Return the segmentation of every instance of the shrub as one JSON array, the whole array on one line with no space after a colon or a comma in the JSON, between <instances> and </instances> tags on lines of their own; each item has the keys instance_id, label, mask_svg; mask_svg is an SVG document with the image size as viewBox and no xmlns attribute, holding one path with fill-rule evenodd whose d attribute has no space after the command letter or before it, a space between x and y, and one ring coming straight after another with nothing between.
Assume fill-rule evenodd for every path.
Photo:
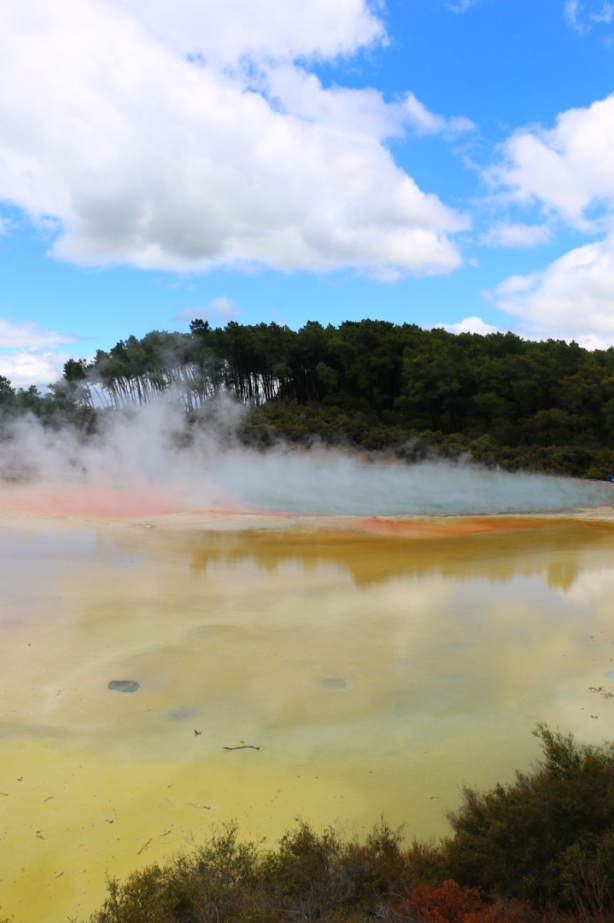
<instances>
[{"instance_id":1,"label":"shrub","mask_svg":"<svg viewBox=\"0 0 614 923\"><path fill-rule=\"evenodd\" d=\"M256 886L258 855L256 844L238 842L236 824L230 824L188 855L182 855L170 865L162 868L155 864L133 874L122 884L113 879L108 882L108 896L100 910L91 916L90 923L220 923L225 920L259 921L264 918L250 912L259 904Z\"/></svg>"},{"instance_id":2,"label":"shrub","mask_svg":"<svg viewBox=\"0 0 614 923\"><path fill-rule=\"evenodd\" d=\"M483 899L480 889L459 886L455 881L447 880L438 889L428 885L419 885L404 899L393 902L389 907L388 916L389 923L439 923L514 923L531 919L535 916L525 907L517 902L487 904Z\"/></svg>"},{"instance_id":3,"label":"shrub","mask_svg":"<svg viewBox=\"0 0 614 923\"><path fill-rule=\"evenodd\" d=\"M587 901L595 868L614 894L614 861L609 861L606 846L614 836L614 745L590 746L577 744L571 735L564 736L541 724L535 732L542 742L545 760L531 775L518 773L515 783L505 786L499 785L482 795L466 788L461 809L449 818L455 833L441 848L442 868L445 876L484 890L531 901L536 907L556 903L562 906L577 906L578 900ZM600 885L603 895L609 892Z\"/></svg>"}]
</instances>

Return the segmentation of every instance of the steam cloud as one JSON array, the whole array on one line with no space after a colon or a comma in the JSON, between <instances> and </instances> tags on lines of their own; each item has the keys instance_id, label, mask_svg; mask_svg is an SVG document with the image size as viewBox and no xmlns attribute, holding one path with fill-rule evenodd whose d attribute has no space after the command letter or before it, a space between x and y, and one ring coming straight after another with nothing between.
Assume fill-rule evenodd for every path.
<instances>
[{"instance_id":1,"label":"steam cloud","mask_svg":"<svg viewBox=\"0 0 614 923\"><path fill-rule=\"evenodd\" d=\"M321 447L298 449L281 444L265 451L245 448L234 435L242 410L228 400L215 402L207 427L186 430L184 414L167 400L158 400L135 412L110 412L99 434L86 440L69 427L58 431L43 427L34 419L17 420L0 447L0 509L7 509L25 478L31 497L41 488L62 491L64 497L80 498L67 511L108 511L132 516L195 510L222 509L337 515L396 515L526 513L611 505L613 497L610 485L573 479L486 470L466 463L453 464L435 460L410 465L394 461L373 461L355 453Z\"/></svg>"}]
</instances>

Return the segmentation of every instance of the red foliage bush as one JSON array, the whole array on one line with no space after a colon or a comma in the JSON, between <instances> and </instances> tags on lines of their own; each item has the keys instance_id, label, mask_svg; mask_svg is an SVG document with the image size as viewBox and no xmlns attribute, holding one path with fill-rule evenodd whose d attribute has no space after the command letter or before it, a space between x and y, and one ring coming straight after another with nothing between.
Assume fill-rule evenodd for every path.
<instances>
[{"instance_id":1,"label":"red foliage bush","mask_svg":"<svg viewBox=\"0 0 614 923\"><path fill-rule=\"evenodd\" d=\"M390 908L391 923L455 923L517 923L521 920L527 920L534 916L525 905L515 902L503 904L491 904L484 901L480 890L476 888L461 887L454 880L447 880L438 888L419 884L407 897L392 904Z\"/></svg>"}]
</instances>

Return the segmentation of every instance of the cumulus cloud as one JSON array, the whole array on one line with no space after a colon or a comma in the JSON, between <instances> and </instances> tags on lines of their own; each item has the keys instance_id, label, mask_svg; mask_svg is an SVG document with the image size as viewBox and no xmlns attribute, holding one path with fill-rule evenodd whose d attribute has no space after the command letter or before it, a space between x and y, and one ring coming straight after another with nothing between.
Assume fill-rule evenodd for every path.
<instances>
[{"instance_id":1,"label":"cumulus cloud","mask_svg":"<svg viewBox=\"0 0 614 923\"><path fill-rule=\"evenodd\" d=\"M202 271L214 266L266 265L282 271L356 268L381 278L449 272L462 262L451 235L467 227L467 219L422 190L393 160L383 141L412 122L400 103L386 104L375 90L324 89L305 69L308 61L334 58L386 41L384 26L364 0L327 1L266 0L256 5L245 0L180 0L171 7L165 0L70 0L51 6L44 0L0 1L0 58L4 65L0 89L0 198L26 211L34 221L53 220L60 229L50 251L57 258L88 265L127 263L138 267ZM463 121L441 119L442 130L466 130Z\"/></svg>"},{"instance_id":2,"label":"cumulus cloud","mask_svg":"<svg viewBox=\"0 0 614 923\"><path fill-rule=\"evenodd\" d=\"M9 379L14 387L28 387L33 384L43 388L61 377L64 363L68 360L69 354L55 349L61 345L75 341L77 337L51 330L43 330L35 323L26 321L20 322L10 322L0 318L0 375Z\"/></svg>"},{"instance_id":3,"label":"cumulus cloud","mask_svg":"<svg viewBox=\"0 0 614 923\"><path fill-rule=\"evenodd\" d=\"M31 349L18 349L0 353L0 374L10 380L13 387L20 387L27 388L34 385L43 390L50 384L62 378L63 365L70 358L68 354L39 348Z\"/></svg>"},{"instance_id":4,"label":"cumulus cloud","mask_svg":"<svg viewBox=\"0 0 614 923\"><path fill-rule=\"evenodd\" d=\"M296 65L280 63L273 66L263 66L259 85L278 113L293 117L313 126L319 126L357 136L379 139L401 135L404 131L402 110L398 105L385 103L380 92L370 88L360 90L335 86L325 89L317 76Z\"/></svg>"},{"instance_id":5,"label":"cumulus cloud","mask_svg":"<svg viewBox=\"0 0 614 923\"><path fill-rule=\"evenodd\" d=\"M15 323L0 319L0 348L14 348L18 347L41 348L52 348L61 344L74 341L75 337L69 334L63 334L53 331L41 330L36 323L26 321Z\"/></svg>"},{"instance_id":6,"label":"cumulus cloud","mask_svg":"<svg viewBox=\"0 0 614 923\"><path fill-rule=\"evenodd\" d=\"M259 59L329 58L353 53L359 48L386 41L386 33L382 22L370 8L367 0L344 0L340 3L332 3L328 0L309 0L309 4L296 0L259 0L258 4L250 0L178 0L169 5L167 0L117 0L116 5L127 11L164 43L170 43L180 54L195 53L232 63L247 55Z\"/></svg>"},{"instance_id":7,"label":"cumulus cloud","mask_svg":"<svg viewBox=\"0 0 614 923\"><path fill-rule=\"evenodd\" d=\"M221 296L213 299L205 306L184 309L177 314L175 320L192 320L197 318L205 320L221 320L226 322L235 318L240 314L237 303L225 296Z\"/></svg>"},{"instance_id":8,"label":"cumulus cloud","mask_svg":"<svg viewBox=\"0 0 614 923\"><path fill-rule=\"evenodd\" d=\"M418 134L444 134L450 136L475 130L475 124L465 117L446 118L428 111L424 105L411 92L406 95L403 106L407 118Z\"/></svg>"},{"instance_id":9,"label":"cumulus cloud","mask_svg":"<svg viewBox=\"0 0 614 923\"><path fill-rule=\"evenodd\" d=\"M588 212L592 209L611 210L614 206L614 159L611 154L614 147L614 94L585 108L571 109L558 116L553 129L538 127L520 130L512 135L503 145L503 160L490 174L491 181L509 189L511 198L524 203L538 202L547 213L557 215L573 226L586 230L598 224Z\"/></svg>"},{"instance_id":10,"label":"cumulus cloud","mask_svg":"<svg viewBox=\"0 0 614 923\"><path fill-rule=\"evenodd\" d=\"M492 226L481 238L481 243L488 246L496 246L508 248L531 248L549 242L552 236L552 230L546 225L530 225L505 221Z\"/></svg>"},{"instance_id":11,"label":"cumulus cloud","mask_svg":"<svg viewBox=\"0 0 614 923\"><path fill-rule=\"evenodd\" d=\"M475 131L476 127L472 121L463 116L447 117L432 112L410 91L398 100L390 103L385 102L380 92L372 88L359 90L335 86L325 89L318 78L304 69L293 65L277 65L273 67L263 67L261 87L278 108L303 120L339 131L382 139L403 135L408 127L421 136L438 134L450 139L460 134Z\"/></svg>"},{"instance_id":12,"label":"cumulus cloud","mask_svg":"<svg viewBox=\"0 0 614 923\"><path fill-rule=\"evenodd\" d=\"M498 332L499 328L488 324L480 318L476 316L472 316L454 324L450 324L438 323L433 325L430 329L437 328L442 328L454 334L467 333L474 333L484 335Z\"/></svg>"},{"instance_id":13,"label":"cumulus cloud","mask_svg":"<svg viewBox=\"0 0 614 923\"><path fill-rule=\"evenodd\" d=\"M550 264L545 270L525 275L513 275L504 280L489 296L495 305L518 319L518 332L527 337L574 339L587 348L607 348L614 344L614 233L605 239L572 250Z\"/></svg>"},{"instance_id":14,"label":"cumulus cloud","mask_svg":"<svg viewBox=\"0 0 614 923\"><path fill-rule=\"evenodd\" d=\"M505 195L515 202L540 207L546 218L546 224L524 225L503 224L493 228L482 238L483 243L535 245L550 240L553 222L563 222L578 231L606 236L564 254L540 271L506 278L489 296L496 305L517 319L517 331L528 338L559 337L575 340L588 348L608 347L614 343L614 162L611 152L614 148L614 94L587 107L568 110L559 115L553 128L535 126L515 132L503 145L503 159L489 175L490 180L506 189ZM567 18L586 14L592 23L614 19L614 5L609 11L609 4L592 5L574 2L567 4Z\"/></svg>"}]
</instances>

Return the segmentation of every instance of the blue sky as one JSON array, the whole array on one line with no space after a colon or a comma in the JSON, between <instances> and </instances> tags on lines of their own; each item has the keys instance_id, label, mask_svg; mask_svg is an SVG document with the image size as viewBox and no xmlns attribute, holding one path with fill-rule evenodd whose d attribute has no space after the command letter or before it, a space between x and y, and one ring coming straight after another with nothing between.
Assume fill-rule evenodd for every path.
<instances>
[{"instance_id":1,"label":"blue sky","mask_svg":"<svg viewBox=\"0 0 614 923\"><path fill-rule=\"evenodd\" d=\"M88 357L127 336L157 329L187 330L193 316L218 324L276 322L298 328L310 319L332 324L369 317L458 330L512 330L524 337L573 339L590 348L614 346L614 0L259 0L67 0L51 6L46 0L0 0L0 371L18 387L54 381L68 357Z\"/></svg>"}]
</instances>

